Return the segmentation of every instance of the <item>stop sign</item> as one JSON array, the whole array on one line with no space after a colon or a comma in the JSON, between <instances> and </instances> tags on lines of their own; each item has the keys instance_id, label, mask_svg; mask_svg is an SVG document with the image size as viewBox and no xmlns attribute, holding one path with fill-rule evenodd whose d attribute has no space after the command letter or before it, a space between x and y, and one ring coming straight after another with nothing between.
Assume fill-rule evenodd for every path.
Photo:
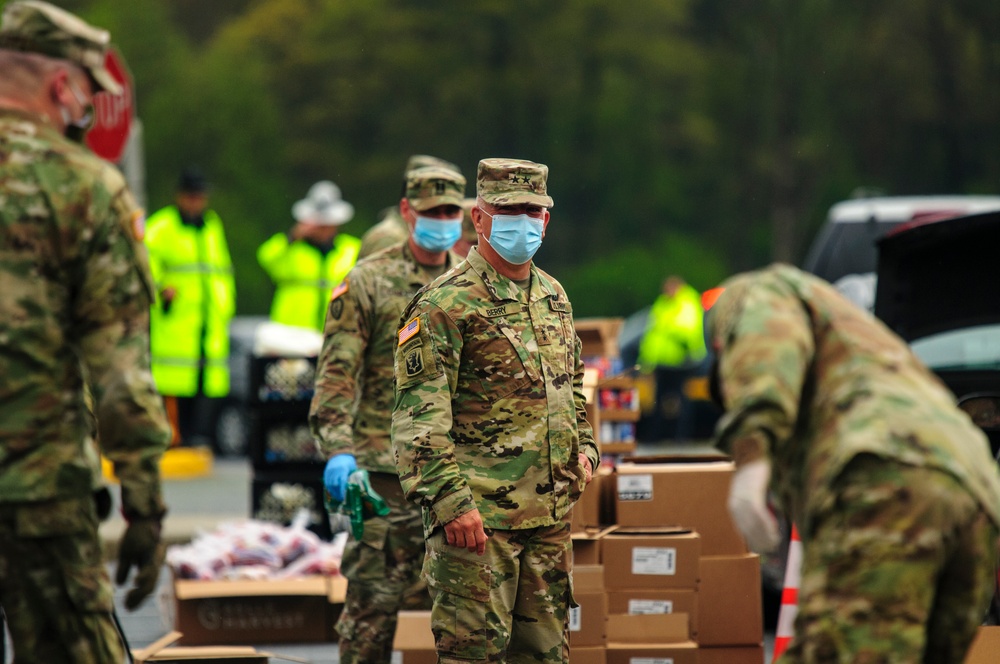
<instances>
[{"instance_id":1,"label":"stop sign","mask_svg":"<svg viewBox=\"0 0 1000 664\"><path fill-rule=\"evenodd\" d=\"M112 48L106 52L105 66L115 80L119 82L123 89L122 94L114 95L105 91L99 92L94 96L95 114L95 124L86 135L85 142L99 156L114 163L120 159L126 145L133 116L134 103L131 77L119 53Z\"/></svg>"}]
</instances>

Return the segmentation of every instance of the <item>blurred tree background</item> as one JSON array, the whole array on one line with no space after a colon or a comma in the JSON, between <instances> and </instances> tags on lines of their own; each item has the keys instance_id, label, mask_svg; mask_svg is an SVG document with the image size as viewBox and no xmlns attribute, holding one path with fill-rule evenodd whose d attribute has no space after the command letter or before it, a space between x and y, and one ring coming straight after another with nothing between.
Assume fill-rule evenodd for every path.
<instances>
[{"instance_id":1,"label":"blurred tree background","mask_svg":"<svg viewBox=\"0 0 1000 664\"><path fill-rule=\"evenodd\" d=\"M714 285L730 273L780 260L798 263L828 207L861 186L893 194L996 193L1000 169L1000 4L971 0L889 0L880 4L854 0L656 0L613 4L602 0L524 0L512 4L481 0L369 0L355 3L315 0L64 0L59 3L110 30L135 79L137 110L144 124L149 209L171 202L178 172L187 163L199 163L212 181L212 203L226 223L237 274L240 314L267 312L272 289L253 256L260 242L291 223L290 208L317 179L334 179L358 213L343 230L358 236L376 221L379 211L398 202L403 165L411 153L433 154L460 164L474 192L475 166L482 157L520 157L548 163L555 206L550 231L536 261L564 283L580 316L626 315L653 302L665 274L680 274L700 290Z\"/></svg>"}]
</instances>

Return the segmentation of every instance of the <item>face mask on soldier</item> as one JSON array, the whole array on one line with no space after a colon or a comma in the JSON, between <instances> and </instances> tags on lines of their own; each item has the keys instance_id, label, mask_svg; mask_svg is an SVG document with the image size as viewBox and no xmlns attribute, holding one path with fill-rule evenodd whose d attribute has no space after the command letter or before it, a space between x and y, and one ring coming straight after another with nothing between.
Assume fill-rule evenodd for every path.
<instances>
[{"instance_id":1,"label":"face mask on soldier","mask_svg":"<svg viewBox=\"0 0 1000 664\"><path fill-rule=\"evenodd\" d=\"M71 92L78 103L84 110L82 116L76 120L72 120L72 115L67 107L60 107L60 111L64 125L64 135L69 139L78 143L82 142L87 131L93 126L95 118L95 112L93 103L87 103L86 97L78 89L71 80L67 80L67 84Z\"/></svg>"}]
</instances>

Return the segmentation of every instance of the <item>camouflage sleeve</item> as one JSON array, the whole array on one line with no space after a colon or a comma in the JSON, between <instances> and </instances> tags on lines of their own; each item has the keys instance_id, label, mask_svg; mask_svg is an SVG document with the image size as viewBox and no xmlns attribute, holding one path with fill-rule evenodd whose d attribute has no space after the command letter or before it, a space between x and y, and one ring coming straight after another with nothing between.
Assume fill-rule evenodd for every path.
<instances>
[{"instance_id":1,"label":"camouflage sleeve","mask_svg":"<svg viewBox=\"0 0 1000 664\"><path fill-rule=\"evenodd\" d=\"M455 390L463 344L462 333L448 315L437 307L419 301L401 320L395 359L396 389L391 435L401 485L408 499L433 511L441 523L447 523L477 507L473 495L456 462L454 442L451 437L452 419L452 396Z\"/></svg>"},{"instance_id":2,"label":"camouflage sleeve","mask_svg":"<svg viewBox=\"0 0 1000 664\"><path fill-rule=\"evenodd\" d=\"M353 427L356 410L357 388L371 329L371 299L365 291L364 280L355 278L358 272L352 271L344 281L332 291L325 322L323 346L318 361L314 394L309 413L310 430L324 459L340 453L353 453Z\"/></svg>"},{"instance_id":3,"label":"camouflage sleeve","mask_svg":"<svg viewBox=\"0 0 1000 664\"><path fill-rule=\"evenodd\" d=\"M74 301L74 317L77 322L80 348L94 395L101 448L106 457L112 461L122 488L123 511L128 518L162 515L165 511L161 496L159 460L171 436L161 399L155 388L150 369L149 346L149 309L152 296L151 279L143 245L133 235L133 218L139 211L127 189L121 189L109 209L95 212L96 226L85 250L77 295Z\"/></svg>"},{"instance_id":4,"label":"camouflage sleeve","mask_svg":"<svg viewBox=\"0 0 1000 664\"><path fill-rule=\"evenodd\" d=\"M600 463L600 456L593 432L591 423L587 420L586 411L586 399L583 389L583 379L585 367L581 357L582 351L582 343L578 335L576 336L574 349L575 371L573 386L574 401L579 439L579 448L587 457L591 464L591 469L596 471Z\"/></svg>"},{"instance_id":5,"label":"camouflage sleeve","mask_svg":"<svg viewBox=\"0 0 1000 664\"><path fill-rule=\"evenodd\" d=\"M738 317L718 354L719 383L726 413L720 420L717 430L719 447L731 453L737 465L769 456L773 443L790 439L796 422L802 388L814 354L814 342L809 318L800 300L791 290L773 282L749 290Z\"/></svg>"}]
</instances>

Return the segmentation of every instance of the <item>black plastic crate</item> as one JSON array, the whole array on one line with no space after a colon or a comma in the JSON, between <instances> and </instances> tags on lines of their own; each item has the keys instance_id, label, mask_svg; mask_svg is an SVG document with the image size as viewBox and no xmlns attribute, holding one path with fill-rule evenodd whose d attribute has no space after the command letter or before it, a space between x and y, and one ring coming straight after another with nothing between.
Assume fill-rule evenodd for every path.
<instances>
[{"instance_id":1,"label":"black plastic crate","mask_svg":"<svg viewBox=\"0 0 1000 664\"><path fill-rule=\"evenodd\" d=\"M250 455L254 468L262 470L303 470L307 471L316 466L322 468L325 462L317 448L309 428L308 417L308 404L297 404L280 412L259 412L251 414L250 431Z\"/></svg>"},{"instance_id":2,"label":"black plastic crate","mask_svg":"<svg viewBox=\"0 0 1000 664\"><path fill-rule=\"evenodd\" d=\"M309 402L313 397L317 357L253 357L251 361L249 402L253 404L272 404L286 402Z\"/></svg>"},{"instance_id":3,"label":"black plastic crate","mask_svg":"<svg viewBox=\"0 0 1000 664\"><path fill-rule=\"evenodd\" d=\"M323 495L322 469L317 469L312 472L270 472L256 473L252 479L251 496L252 518L289 526L297 512L304 507L310 511L309 529L325 540L332 540L332 531L329 519L324 506Z\"/></svg>"}]
</instances>

